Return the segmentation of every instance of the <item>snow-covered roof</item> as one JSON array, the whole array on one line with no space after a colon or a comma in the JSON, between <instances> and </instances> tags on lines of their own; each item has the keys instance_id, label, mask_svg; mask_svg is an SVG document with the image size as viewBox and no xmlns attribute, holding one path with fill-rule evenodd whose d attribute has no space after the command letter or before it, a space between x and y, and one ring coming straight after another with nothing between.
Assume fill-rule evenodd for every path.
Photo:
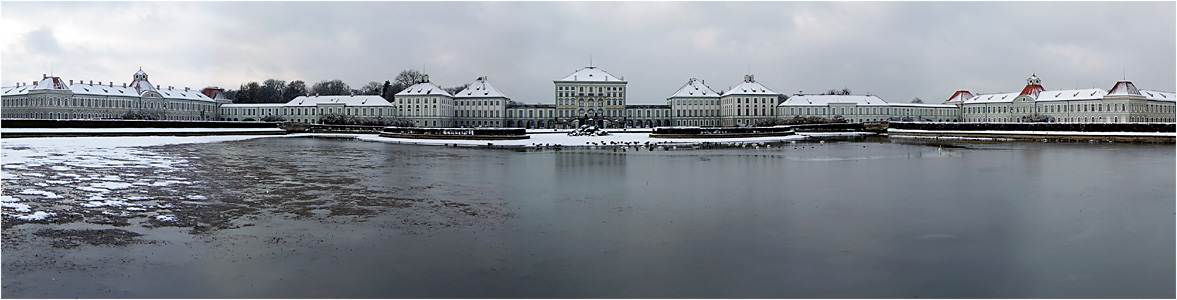
<instances>
[{"instance_id":1,"label":"snow-covered roof","mask_svg":"<svg viewBox=\"0 0 1177 300\"><path fill-rule=\"evenodd\" d=\"M892 107L910 107L933 108L954 108L957 106L950 104L944 104L922 103L888 103L886 104Z\"/></svg>"},{"instance_id":2,"label":"snow-covered roof","mask_svg":"<svg viewBox=\"0 0 1177 300\"><path fill-rule=\"evenodd\" d=\"M1037 98L1036 101L1057 101L1080 100L1096 100L1103 99L1108 93L1101 89L1096 88L1092 89L1060 90L1042 91Z\"/></svg>"},{"instance_id":3,"label":"snow-covered roof","mask_svg":"<svg viewBox=\"0 0 1177 300\"><path fill-rule=\"evenodd\" d=\"M1130 81L1122 80L1118 81L1108 93L1108 95L1119 96L1137 95L1138 96L1142 95L1138 89Z\"/></svg>"},{"instance_id":4,"label":"snow-covered roof","mask_svg":"<svg viewBox=\"0 0 1177 300\"><path fill-rule=\"evenodd\" d=\"M166 98L178 99L199 100L212 101L213 99L209 98L205 95L199 91L190 89L177 89L169 87L169 88L158 90L156 90Z\"/></svg>"},{"instance_id":5,"label":"snow-covered roof","mask_svg":"<svg viewBox=\"0 0 1177 300\"><path fill-rule=\"evenodd\" d=\"M977 103L999 103L1012 102L1017 96L1018 98L1019 93L1004 93L1000 94L988 94L978 95L970 99L965 102L966 104Z\"/></svg>"},{"instance_id":6,"label":"snow-covered roof","mask_svg":"<svg viewBox=\"0 0 1177 300\"><path fill-rule=\"evenodd\" d=\"M47 77L42 80L38 82L35 86L31 87L31 90L63 90L67 89L67 85L58 77Z\"/></svg>"},{"instance_id":7,"label":"snow-covered roof","mask_svg":"<svg viewBox=\"0 0 1177 300\"><path fill-rule=\"evenodd\" d=\"M12 86L8 87L2 87L2 96L11 96L27 94L29 86Z\"/></svg>"},{"instance_id":8,"label":"snow-covered roof","mask_svg":"<svg viewBox=\"0 0 1177 300\"><path fill-rule=\"evenodd\" d=\"M470 83L468 87L454 95L455 98L508 98L499 90L486 80L486 76L482 77L478 77L474 82Z\"/></svg>"},{"instance_id":9,"label":"snow-covered roof","mask_svg":"<svg viewBox=\"0 0 1177 300\"><path fill-rule=\"evenodd\" d=\"M315 106L321 104L343 104L347 106L389 106L392 104L380 96L370 95L343 95L341 96L301 96L297 97L283 105L288 106Z\"/></svg>"},{"instance_id":10,"label":"snow-covered roof","mask_svg":"<svg viewBox=\"0 0 1177 300\"><path fill-rule=\"evenodd\" d=\"M70 88L75 94L86 95L111 96L138 97L141 95L131 87L103 85L81 84L75 84L70 86Z\"/></svg>"},{"instance_id":11,"label":"snow-covered roof","mask_svg":"<svg viewBox=\"0 0 1177 300\"><path fill-rule=\"evenodd\" d=\"M778 93L774 92L761 84L755 81L753 75L745 75L744 82L732 88L724 93L724 96L733 95L779 95Z\"/></svg>"},{"instance_id":12,"label":"snow-covered roof","mask_svg":"<svg viewBox=\"0 0 1177 300\"><path fill-rule=\"evenodd\" d=\"M427 81L415 84L403 90L394 96L406 96L429 95L440 95L452 97L452 95L437 85Z\"/></svg>"},{"instance_id":13,"label":"snow-covered roof","mask_svg":"<svg viewBox=\"0 0 1177 300\"><path fill-rule=\"evenodd\" d=\"M76 83L68 86L63 85L59 88L53 89L68 90L76 95L82 95L135 97L139 97L142 95L131 87L91 84ZM203 94L199 91L195 90L174 89L172 88L157 90L152 87L152 90L159 92L165 99L178 99L204 101L214 101L212 99ZM3 96L9 96L27 94L29 90L35 90L50 79L47 79L35 86L7 87L3 87ZM55 83L46 83L49 84L57 84Z\"/></svg>"},{"instance_id":14,"label":"snow-covered roof","mask_svg":"<svg viewBox=\"0 0 1177 300\"><path fill-rule=\"evenodd\" d=\"M266 108L283 107L287 105L286 103L232 103L228 104L223 104L219 107L224 108Z\"/></svg>"},{"instance_id":15,"label":"snow-covered roof","mask_svg":"<svg viewBox=\"0 0 1177 300\"><path fill-rule=\"evenodd\" d=\"M946 99L945 103L953 102L951 103L957 103L962 102L974 97L974 94L966 90L957 90L947 101Z\"/></svg>"},{"instance_id":16,"label":"snow-covered roof","mask_svg":"<svg viewBox=\"0 0 1177 300\"><path fill-rule=\"evenodd\" d=\"M588 82L624 82L624 80L595 67L589 67L580 69L558 81Z\"/></svg>"},{"instance_id":17,"label":"snow-covered roof","mask_svg":"<svg viewBox=\"0 0 1177 300\"><path fill-rule=\"evenodd\" d=\"M1170 92L1157 91L1147 90L1140 90L1141 94L1149 100L1174 102L1177 98L1177 94Z\"/></svg>"},{"instance_id":18,"label":"snow-covered roof","mask_svg":"<svg viewBox=\"0 0 1177 300\"><path fill-rule=\"evenodd\" d=\"M151 83L146 80L134 80L128 87L132 88L136 91L139 96L149 91L156 91L156 89Z\"/></svg>"},{"instance_id":19,"label":"snow-covered roof","mask_svg":"<svg viewBox=\"0 0 1177 300\"><path fill-rule=\"evenodd\" d=\"M113 96L136 97L140 96L140 93L130 86L97 85L85 84L75 84L70 86L70 90L76 94L87 95ZM170 88L156 89L152 86L150 90L158 92L163 98L208 101L213 101L213 100L197 90L187 89L189 90Z\"/></svg>"},{"instance_id":20,"label":"snow-covered roof","mask_svg":"<svg viewBox=\"0 0 1177 300\"><path fill-rule=\"evenodd\" d=\"M868 105L887 105L888 103L876 96L870 95L794 95L777 106L825 106L831 104L845 104Z\"/></svg>"},{"instance_id":21,"label":"snow-covered roof","mask_svg":"<svg viewBox=\"0 0 1177 300\"><path fill-rule=\"evenodd\" d=\"M670 98L686 97L703 98L716 98L720 97L716 92L704 84L702 81L695 78L690 78L687 83L671 96Z\"/></svg>"}]
</instances>

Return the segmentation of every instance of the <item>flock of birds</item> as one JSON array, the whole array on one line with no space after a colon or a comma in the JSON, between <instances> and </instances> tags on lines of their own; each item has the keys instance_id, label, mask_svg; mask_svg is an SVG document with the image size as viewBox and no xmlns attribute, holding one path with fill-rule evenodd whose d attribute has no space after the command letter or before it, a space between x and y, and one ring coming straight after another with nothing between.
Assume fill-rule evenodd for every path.
<instances>
[{"instance_id":1,"label":"flock of birds","mask_svg":"<svg viewBox=\"0 0 1177 300\"><path fill-rule=\"evenodd\" d=\"M635 141L627 142L611 141L607 142L603 141L586 141L585 146L595 149L599 147L606 147L611 148L614 152L639 151L643 150L650 151L666 151L677 150L680 144L668 142L639 142ZM773 148L773 143L760 142L756 143L749 142L723 143L715 143L706 142L690 146L691 150L706 147L734 147L759 149L763 147L767 149ZM538 150L553 150L558 151L563 150L566 146L561 144L539 143L532 143L531 148ZM815 148L820 146L824 146L825 141L820 141L815 145L800 145L795 141L789 141L793 149Z\"/></svg>"}]
</instances>

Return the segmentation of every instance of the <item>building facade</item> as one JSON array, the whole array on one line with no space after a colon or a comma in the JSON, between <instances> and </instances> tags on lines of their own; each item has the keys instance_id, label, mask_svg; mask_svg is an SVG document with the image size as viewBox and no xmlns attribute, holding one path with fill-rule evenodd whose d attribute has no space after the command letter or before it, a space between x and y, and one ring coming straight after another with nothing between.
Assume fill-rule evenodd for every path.
<instances>
[{"instance_id":1,"label":"building facade","mask_svg":"<svg viewBox=\"0 0 1177 300\"><path fill-rule=\"evenodd\" d=\"M617 77L605 71L595 67L590 66L578 70L559 80L554 80L556 116L570 122L575 119L578 123L581 119L608 120L614 123L620 123L623 119L626 106L626 81L621 77Z\"/></svg>"},{"instance_id":2,"label":"building facade","mask_svg":"<svg viewBox=\"0 0 1177 300\"><path fill-rule=\"evenodd\" d=\"M1174 122L1177 118L1175 93L1138 89L1131 81L1123 80L1116 82L1110 91L1098 88L1065 90L1046 90L1041 84L1041 79L1034 74L1026 80L1026 86L1018 93L1002 93L977 95L962 101L958 95L968 93L967 91L959 91L945 103L958 106L961 119L966 122L1028 122L1035 121L1097 123L1150 122Z\"/></svg>"},{"instance_id":3,"label":"building facade","mask_svg":"<svg viewBox=\"0 0 1177 300\"><path fill-rule=\"evenodd\" d=\"M165 87L150 84L146 73L141 69L133 75L130 83L115 85L112 81L107 83L90 81L86 83L63 80L59 77L43 75L41 80L31 82L27 85L19 83L15 86L2 88L2 118L74 119L116 119L130 113L150 114L164 120L219 120L219 105L231 102L227 100L215 100L198 91L188 88L179 89L171 86Z\"/></svg>"},{"instance_id":4,"label":"building facade","mask_svg":"<svg viewBox=\"0 0 1177 300\"><path fill-rule=\"evenodd\" d=\"M130 83L77 82L44 75L41 80L2 88L2 117L7 118L85 119L121 118L128 113L148 114L164 120L227 120L231 121L276 120L320 124L324 115L345 115L362 118L402 118L420 127L485 127L572 128L588 123L607 128L675 126L748 126L774 118L811 117L845 120L849 122L896 121L970 122L1177 122L1177 96L1172 92L1139 89L1129 80L1119 80L1109 89L1046 90L1036 75L1030 76L1022 90L1016 93L974 94L966 90L957 91L941 104L889 103L874 95L781 95L757 82L752 74L745 75L742 83L725 91L716 91L697 78L691 78L667 99L667 105L628 105L626 93L627 80L592 66L579 69L561 79L555 80L552 104L524 104L513 100L483 76L477 78L461 91L452 94L430 81L428 74L416 79L413 85L396 94L391 102L377 96L300 96L287 103L265 104L234 104L223 96L223 90L208 87L200 91L152 85L142 69L135 73Z\"/></svg>"},{"instance_id":5,"label":"building facade","mask_svg":"<svg viewBox=\"0 0 1177 300\"><path fill-rule=\"evenodd\" d=\"M793 95L776 107L779 115L786 119L797 116L804 117L819 117L831 120L840 118L852 123L882 121L919 121L952 122L957 118L957 106L947 104L889 103L874 95Z\"/></svg>"},{"instance_id":6,"label":"building facade","mask_svg":"<svg viewBox=\"0 0 1177 300\"><path fill-rule=\"evenodd\" d=\"M221 104L221 115L223 120L232 121L286 121L315 124L320 122L321 118L326 115L346 115L361 118L391 118L396 115L392 104L379 96L356 95L340 96L319 96L299 96L286 103L227 104Z\"/></svg>"},{"instance_id":7,"label":"building facade","mask_svg":"<svg viewBox=\"0 0 1177 300\"><path fill-rule=\"evenodd\" d=\"M756 82L753 75L749 74L744 76L744 81L726 92L720 98L720 126L750 126L759 120L773 119L776 115L775 106L780 103L781 95Z\"/></svg>"},{"instance_id":8,"label":"building facade","mask_svg":"<svg viewBox=\"0 0 1177 300\"><path fill-rule=\"evenodd\" d=\"M696 78L690 78L680 89L667 99L668 104L671 108L671 117L673 121L672 126L720 126L719 117L721 113L720 104L720 95L708 86L703 81Z\"/></svg>"},{"instance_id":9,"label":"building facade","mask_svg":"<svg viewBox=\"0 0 1177 300\"><path fill-rule=\"evenodd\" d=\"M435 84L429 81L429 76L426 74L420 77L415 84L394 95L396 116L412 121L417 127L455 127L455 113L454 96Z\"/></svg>"},{"instance_id":10,"label":"building facade","mask_svg":"<svg viewBox=\"0 0 1177 300\"><path fill-rule=\"evenodd\" d=\"M505 127L507 107L511 100L488 81L485 75L474 80L463 90L454 95L456 127Z\"/></svg>"}]
</instances>

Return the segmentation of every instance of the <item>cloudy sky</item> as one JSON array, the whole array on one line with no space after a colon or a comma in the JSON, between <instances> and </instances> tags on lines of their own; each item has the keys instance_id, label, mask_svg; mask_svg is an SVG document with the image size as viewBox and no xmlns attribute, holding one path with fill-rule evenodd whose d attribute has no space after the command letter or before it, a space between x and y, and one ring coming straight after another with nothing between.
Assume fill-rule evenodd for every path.
<instances>
[{"instance_id":1,"label":"cloudy sky","mask_svg":"<svg viewBox=\"0 0 1177 300\"><path fill-rule=\"evenodd\" d=\"M1175 2L1161 2L590 2L84 2L3 2L0 6L0 81L5 86L36 80L50 72L65 79L126 83L140 66L150 75L152 83L180 87L218 86L235 89L242 83L273 78L313 82L339 78L357 89L371 81L392 80L402 69L424 69L441 87L457 86L483 75L514 100L527 103L553 103L553 82L589 64L590 54L594 65L628 81L629 104L660 104L691 77L702 79L716 91L738 84L748 71L769 88L785 95L848 88L857 94L873 93L890 102L908 102L917 96L930 103L944 101L958 88L984 93L1020 91L1026 78L1035 72L1048 90L1096 87L1107 89L1124 76L1141 88L1175 92L1177 83Z\"/></svg>"}]
</instances>

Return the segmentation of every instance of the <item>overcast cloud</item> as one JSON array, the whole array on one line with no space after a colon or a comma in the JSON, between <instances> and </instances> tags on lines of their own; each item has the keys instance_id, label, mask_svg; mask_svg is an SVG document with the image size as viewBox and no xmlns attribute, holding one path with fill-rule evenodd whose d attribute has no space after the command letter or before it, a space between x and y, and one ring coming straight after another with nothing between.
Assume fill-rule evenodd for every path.
<instances>
[{"instance_id":1,"label":"overcast cloud","mask_svg":"<svg viewBox=\"0 0 1177 300\"><path fill-rule=\"evenodd\" d=\"M1177 56L1175 2L528 2L116 2L3 2L0 6L0 67L3 86L32 81L51 71L66 80L129 82L133 73L141 66L157 85L198 88L210 85L236 89L240 83L274 78L312 82L340 78L356 89L369 82L391 80L403 69L423 69L442 87L461 85L484 75L516 102L553 103L553 82L589 64L590 54L594 65L627 80L630 104L660 104L691 77L702 79L716 91L738 84L749 70L765 86L785 95L848 88L857 94L873 93L890 102L907 102L917 96L931 103L944 101L958 88L984 93L1020 91L1029 75L1035 71L1047 89L1109 88L1124 75L1142 89L1177 91Z\"/></svg>"}]
</instances>

